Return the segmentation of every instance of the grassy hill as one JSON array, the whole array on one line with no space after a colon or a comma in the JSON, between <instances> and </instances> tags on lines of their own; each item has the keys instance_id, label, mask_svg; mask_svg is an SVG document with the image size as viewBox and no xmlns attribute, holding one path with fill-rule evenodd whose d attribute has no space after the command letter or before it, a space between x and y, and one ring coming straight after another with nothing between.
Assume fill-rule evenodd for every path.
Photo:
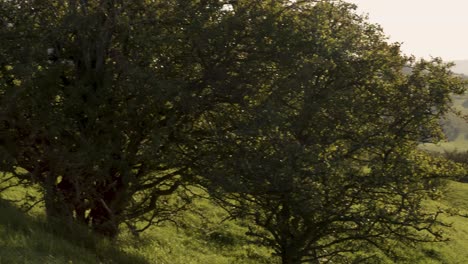
<instances>
[{"instance_id":1,"label":"grassy hill","mask_svg":"<svg viewBox=\"0 0 468 264\"><path fill-rule=\"evenodd\" d=\"M468 122L463 116L468 115L468 93L463 95L457 95L453 97L453 105L455 110L459 112L459 114L451 113L447 115L445 119L441 120L447 139L446 141L436 144L424 144L423 148L426 149L439 152L456 150L461 151L468 151Z\"/></svg>"},{"instance_id":2,"label":"grassy hill","mask_svg":"<svg viewBox=\"0 0 468 264\"><path fill-rule=\"evenodd\" d=\"M468 93L463 95L457 95L453 96L453 103L454 109L459 112L457 114L453 113L447 115L444 119L440 121L443 126L447 139L443 142L436 144L425 144L420 147L429 151L440 152L457 150L460 151L468 151L468 119L464 119L463 116L468 116ZM452 67L452 71L457 75L468 80L468 60L460 60L454 61L455 65ZM404 67L403 72L410 72L411 70Z\"/></svg>"},{"instance_id":3,"label":"grassy hill","mask_svg":"<svg viewBox=\"0 0 468 264\"><path fill-rule=\"evenodd\" d=\"M443 199L439 201L430 201L429 206L439 207L455 213L454 215L446 214L443 218L447 223L451 224L451 228L445 228L445 236L451 240L443 243L430 244L423 246L419 252L415 256L422 253L423 257L417 263L431 263L458 264L468 263L468 183L450 182L450 183Z\"/></svg>"},{"instance_id":4,"label":"grassy hill","mask_svg":"<svg viewBox=\"0 0 468 264\"><path fill-rule=\"evenodd\" d=\"M89 234L85 229L78 227L72 233L58 226L47 225L44 220L43 208L39 207L28 214L23 213L15 205L0 199L0 264L21 263L43 264L56 263L130 263L186 264L211 263L219 264L238 263L275 263L276 259L271 257L271 252L266 248L249 244L244 234L247 230L241 222L226 221L227 216L221 208L217 207L206 199L199 199L194 202L192 209L181 215L176 224L168 222L152 228L137 237L125 232L116 240L112 242ZM3 197L9 197L19 198L21 194L16 193L5 193Z\"/></svg>"},{"instance_id":5,"label":"grassy hill","mask_svg":"<svg viewBox=\"0 0 468 264\"><path fill-rule=\"evenodd\" d=\"M249 244L244 235L246 231L241 222L223 221L226 216L221 209L206 200L201 199L196 201L192 211L188 211L182 217L183 221L178 225L168 223L151 229L139 238L135 238L128 234L124 234L115 242L110 242L88 234L83 230L78 229L71 233L44 224L40 211L29 215L25 215L12 205L5 202L0 203L0 263L124 263L128 263L209 264L248 263L279 263L266 248ZM408 259L399 263L468 263L468 217L446 214L444 218L446 222L452 223L452 228L445 228L446 235L451 241L435 244L428 244L415 248L404 249ZM428 201L427 206L444 208L449 211L468 215L468 184L454 182L450 182L445 197L439 201Z\"/></svg>"},{"instance_id":6,"label":"grassy hill","mask_svg":"<svg viewBox=\"0 0 468 264\"><path fill-rule=\"evenodd\" d=\"M433 144L426 144L423 148L433 151L441 152L446 151L451 151L455 150L462 151L468 151L468 121L461 116L468 115L468 93L463 95L458 95L453 97L453 107L462 115L450 114L443 120L441 122L444 128L447 138L446 142L443 142L435 145ZM455 65L452 69L455 73L459 74L464 78L468 78L468 60L458 60L460 61L455 61Z\"/></svg>"}]
</instances>

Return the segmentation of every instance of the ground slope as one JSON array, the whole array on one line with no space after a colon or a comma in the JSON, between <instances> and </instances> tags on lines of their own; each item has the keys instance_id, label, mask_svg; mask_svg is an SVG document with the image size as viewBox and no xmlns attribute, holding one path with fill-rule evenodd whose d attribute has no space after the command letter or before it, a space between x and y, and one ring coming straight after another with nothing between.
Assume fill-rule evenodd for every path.
<instances>
[{"instance_id":1,"label":"ground slope","mask_svg":"<svg viewBox=\"0 0 468 264\"><path fill-rule=\"evenodd\" d=\"M117 242L110 243L91 236L83 235L84 231L64 235L62 231L44 224L39 216L27 216L8 203L0 202L0 264L21 263L131 263L203 264L253 263L278 263L276 258L270 256L270 252L265 248L249 244L244 235L246 230L241 223L230 221L223 221L226 216L221 209L206 200L199 200L194 205L193 209L181 217L185 220L178 225L171 224L155 227L138 238L134 238L125 233ZM468 183L449 182L445 198L438 201L428 201L428 205L432 207L440 207L452 213L444 216L445 221L452 224L452 228L446 228L445 232L450 241L441 243L424 245L413 248L403 249L408 259L402 263L468 263Z\"/></svg>"}]
</instances>

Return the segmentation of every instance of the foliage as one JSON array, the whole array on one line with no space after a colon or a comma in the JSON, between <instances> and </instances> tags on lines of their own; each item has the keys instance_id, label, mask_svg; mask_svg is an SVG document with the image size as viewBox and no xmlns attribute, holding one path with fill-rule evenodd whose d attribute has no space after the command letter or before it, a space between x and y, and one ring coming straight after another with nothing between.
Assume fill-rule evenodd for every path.
<instances>
[{"instance_id":1,"label":"foliage","mask_svg":"<svg viewBox=\"0 0 468 264\"><path fill-rule=\"evenodd\" d=\"M388 246L391 240L409 244L424 241L435 241L443 239L438 231L440 210L424 210L420 204L427 198L437 196L441 178L458 173L445 160L431 157L417 150L417 145L422 142L437 142L442 135L438 120L450 110L451 93L463 93L463 82L454 76L441 60L417 61L401 55L398 45L387 43L379 28L368 23L354 13L351 5L335 1L305 2L278 13L284 5L280 3L260 7L269 21L268 36L276 36L260 47L276 52L265 60L271 70L271 78L257 85L261 87L254 97L244 96L244 102L228 107L221 107L205 115L206 121L200 124L201 129L212 129L215 136L201 142L198 148L206 151L204 163L199 164L200 174L208 175L206 185L233 216L248 219L251 224L250 235L259 242L274 249L284 263L294 263L328 261L372 261L372 255L356 260L357 252L375 252L375 247L395 259L400 253ZM401 70L410 66L411 72L406 74Z\"/></svg>"},{"instance_id":2,"label":"foliage","mask_svg":"<svg viewBox=\"0 0 468 264\"><path fill-rule=\"evenodd\" d=\"M125 2L104 0L82 1L1 1L0 100L2 170L10 172L19 180L39 184L42 189L48 215L84 223L100 233L113 237L117 234L119 224L125 222L133 227L135 221L153 222L169 218L187 204L183 197L176 203L168 203L168 196L191 177L189 166L193 157L188 157L182 152L191 141L191 124L202 112L224 96L225 89L230 89L229 81L212 70L238 66L230 60L225 44L232 36L214 34L223 24L216 21L223 15L222 4L215 1L207 3L176 1L137 1Z\"/></svg>"},{"instance_id":3,"label":"foliage","mask_svg":"<svg viewBox=\"0 0 468 264\"><path fill-rule=\"evenodd\" d=\"M9 169L18 178L29 179L40 184L43 189L48 216L73 219L89 224L97 231L112 236L116 234L118 224L134 215L139 216L138 212L147 210L143 201L152 201L148 208L155 207L153 200L175 189L179 180L166 175L147 177L165 161L158 159L159 150L170 132L160 123L176 113L165 105L167 95L153 85L159 81L149 77L156 73L147 67L151 62L151 57L144 57L151 51L140 48L140 57L133 53L142 32L133 30L127 22L136 13L123 13L123 5L108 5L107 1L82 2L68 1L64 6L58 2L48 3L43 1L19 2L2 2L3 10L7 11L3 33L8 44L2 54L10 55L3 62L2 68L8 68L10 79L3 84L2 108L3 134L6 142L3 146L14 161ZM160 188L152 188L147 199L143 199L139 208L129 209L133 195L145 192L144 185L155 185ZM16 171L16 166L25 169L26 173ZM19 45L21 50L13 50Z\"/></svg>"},{"instance_id":4,"label":"foliage","mask_svg":"<svg viewBox=\"0 0 468 264\"><path fill-rule=\"evenodd\" d=\"M354 6L340 1L298 1L256 0L223 1L141 0L133 1L91 0L45 1L0 1L0 87L0 171L8 171L0 180L19 184L38 185L44 200L48 219L81 223L106 236L115 237L124 222L135 233L170 218L188 206L193 194L185 185L202 184L232 216L244 219L253 240L274 250L284 263L331 261L372 261L376 248L394 259L401 253L388 246L390 242L405 243L440 240L438 210L426 210L420 205L424 199L437 197L442 177L459 173L446 161L417 151L420 142L436 142L443 136L438 120L450 110L451 94L464 92L464 85L440 59L418 61L401 55L398 44L389 44L378 26L370 24L354 12Z\"/></svg>"},{"instance_id":5,"label":"foliage","mask_svg":"<svg viewBox=\"0 0 468 264\"><path fill-rule=\"evenodd\" d=\"M457 163L466 168L468 165L468 151L459 151L455 149L456 150L450 151L446 151L444 156L448 159L452 161ZM468 182L468 177L465 173L464 175L460 175L462 176L457 180L464 182Z\"/></svg>"}]
</instances>

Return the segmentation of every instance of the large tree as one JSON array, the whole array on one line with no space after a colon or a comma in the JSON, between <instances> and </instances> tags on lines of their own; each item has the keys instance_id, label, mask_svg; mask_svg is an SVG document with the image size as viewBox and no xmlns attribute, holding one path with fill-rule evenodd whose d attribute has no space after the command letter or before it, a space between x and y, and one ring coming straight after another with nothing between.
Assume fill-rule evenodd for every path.
<instances>
[{"instance_id":1,"label":"large tree","mask_svg":"<svg viewBox=\"0 0 468 264\"><path fill-rule=\"evenodd\" d=\"M252 90L257 79L265 78L262 55L251 58L242 57L245 50L253 49L256 31L243 29L244 23L258 25L257 14L249 13L247 9L232 12L232 6L219 1L115 1L111 0L67 1L0 1L0 28L2 43L0 47L0 103L2 170L11 173L18 179L38 184L42 190L48 217L83 222L104 235L115 236L121 223L131 220L151 220L155 217L167 217L171 212L166 197L191 178L190 165L197 156L187 154L196 139L191 127L201 114L215 105L237 101Z\"/></svg>"},{"instance_id":2,"label":"large tree","mask_svg":"<svg viewBox=\"0 0 468 264\"><path fill-rule=\"evenodd\" d=\"M2 55L6 57L2 62L2 70L6 69L2 91L2 126L3 146L14 161L10 172L21 178L27 178L41 186L43 191L47 215L86 223L99 233L112 236L117 234L119 224L127 220L144 216L157 210L160 217L165 211L159 207L164 196L173 192L181 182L180 171L186 168L179 164L171 144L184 129L180 127L181 120L189 117L183 114L190 111L189 107L181 107L175 97L186 97L184 78L190 78L192 68L189 61L169 62L178 58L184 50L168 39L178 40L180 31L167 29L150 21L159 19L163 12L143 1L134 1L130 4L112 1L2 1L3 9L7 12L4 17ZM175 79L176 67L186 68L185 72Z\"/></svg>"},{"instance_id":3,"label":"large tree","mask_svg":"<svg viewBox=\"0 0 468 264\"><path fill-rule=\"evenodd\" d=\"M440 133L437 119L449 110L450 92L462 92L462 85L440 60L417 62L400 54L398 44L388 44L381 30L353 12L353 6L339 1L217 0L184 1L180 0L132 1L105 0L31 1L0 1L0 139L1 169L41 187L48 216L83 222L102 234L116 236L120 223L171 216L173 203L165 198L184 183L201 180L233 215L244 217L253 223L250 234L272 247L285 263L298 263L309 260L347 258L346 252L364 251L370 247L384 248L388 240L415 241L439 238L435 228L438 212L425 212L420 202L437 192L439 177L446 173L444 163L421 154L416 148L419 142L438 140ZM412 68L407 75L401 73L404 67Z\"/></svg>"},{"instance_id":4,"label":"large tree","mask_svg":"<svg viewBox=\"0 0 468 264\"><path fill-rule=\"evenodd\" d=\"M130 1L105 0L29 1L0 1L0 37L2 41L0 48L0 152L2 171L8 171L19 180L39 185L45 202L47 215L52 219L56 217L85 223L101 234L116 236L120 223L170 216L172 209L166 197L175 191L178 186L194 179L193 163L203 159L204 152L197 150L197 142L213 135L210 129L199 130L199 124L206 124L204 114L214 110L232 108L250 98L269 85L273 75L273 62L277 56L276 47L268 44L277 36L271 34L270 28L283 11L290 8L290 1L277 1L270 7L269 1L189 1L175 0L148 1L144 0Z\"/></svg>"},{"instance_id":5,"label":"large tree","mask_svg":"<svg viewBox=\"0 0 468 264\"><path fill-rule=\"evenodd\" d=\"M422 201L439 194L441 178L457 171L442 159L434 158L418 150L418 144L441 140L440 118L450 109L451 94L464 92L463 82L452 76L448 66L440 60L418 61L401 55L398 44L389 44L378 26L370 24L354 12L354 6L338 1L299 1L285 9L285 3L264 0L265 5L259 6L269 26L262 29L268 42L258 42L258 52L272 53L276 56L265 62L271 73L271 79L259 85L255 96L245 96L243 102L228 106L221 106L204 114L205 121L199 123L200 130L212 130L213 135L200 143L199 150L206 151L204 160L198 162L200 173L206 175L206 185L212 193L233 216L246 219L251 223L249 234L274 250L284 263L294 263L330 261L344 262L353 260L360 263L374 256L371 252L379 250L392 257L397 257L392 244L440 240L438 211L423 208Z\"/></svg>"}]
</instances>

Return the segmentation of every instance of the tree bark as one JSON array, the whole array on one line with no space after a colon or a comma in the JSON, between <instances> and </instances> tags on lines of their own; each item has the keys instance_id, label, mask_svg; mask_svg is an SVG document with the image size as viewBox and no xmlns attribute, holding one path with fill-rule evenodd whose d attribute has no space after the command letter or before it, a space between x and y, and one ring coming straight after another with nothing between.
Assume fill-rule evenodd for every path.
<instances>
[{"instance_id":1,"label":"tree bark","mask_svg":"<svg viewBox=\"0 0 468 264\"><path fill-rule=\"evenodd\" d=\"M291 248L285 248L281 253L281 263L284 264L301 264L302 262L301 260L302 258L297 250L295 250Z\"/></svg>"}]
</instances>

